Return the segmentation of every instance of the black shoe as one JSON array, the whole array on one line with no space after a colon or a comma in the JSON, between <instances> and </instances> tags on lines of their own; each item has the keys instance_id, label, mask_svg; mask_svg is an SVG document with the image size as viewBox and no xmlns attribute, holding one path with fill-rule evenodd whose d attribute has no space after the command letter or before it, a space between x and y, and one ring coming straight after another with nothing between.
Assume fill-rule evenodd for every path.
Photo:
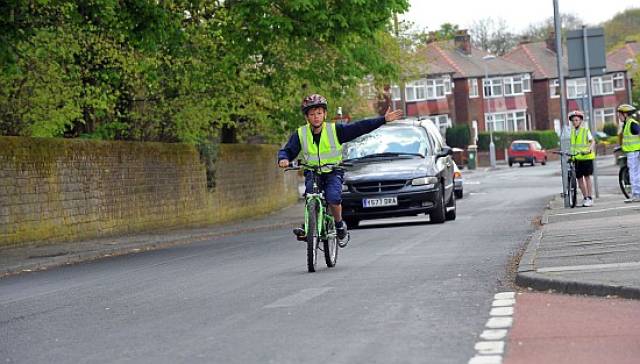
<instances>
[{"instance_id":1,"label":"black shoe","mask_svg":"<svg viewBox=\"0 0 640 364\"><path fill-rule=\"evenodd\" d=\"M298 228L294 228L293 231L294 235L296 235L297 240L302 241L306 241L306 235L305 231L303 227L296 227Z\"/></svg>"},{"instance_id":2,"label":"black shoe","mask_svg":"<svg viewBox=\"0 0 640 364\"><path fill-rule=\"evenodd\" d=\"M349 236L347 226L345 222L343 221L341 227L337 227L336 229L336 233L338 240L338 245L342 248L346 247L349 241Z\"/></svg>"}]
</instances>

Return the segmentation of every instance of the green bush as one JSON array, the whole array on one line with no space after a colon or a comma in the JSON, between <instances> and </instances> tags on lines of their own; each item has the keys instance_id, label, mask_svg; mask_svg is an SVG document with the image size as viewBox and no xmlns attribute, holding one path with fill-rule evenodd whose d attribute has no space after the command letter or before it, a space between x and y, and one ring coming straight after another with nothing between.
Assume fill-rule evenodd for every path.
<instances>
[{"instance_id":1,"label":"green bush","mask_svg":"<svg viewBox=\"0 0 640 364\"><path fill-rule=\"evenodd\" d=\"M458 125L446 129L446 141L448 146L452 147L456 147L464 149L469 145L470 135L470 131L468 125L464 124Z\"/></svg>"},{"instance_id":2,"label":"green bush","mask_svg":"<svg viewBox=\"0 0 640 364\"><path fill-rule=\"evenodd\" d=\"M618 131L618 129L616 125L612 123L606 123L603 128L603 132L610 136L616 136Z\"/></svg>"},{"instance_id":3,"label":"green bush","mask_svg":"<svg viewBox=\"0 0 640 364\"><path fill-rule=\"evenodd\" d=\"M559 144L559 136L552 130L547 130L543 131L511 132L493 132L493 138L496 149L501 149L508 148L513 140L536 140L541 144L543 148L548 149L557 148ZM489 150L490 133L486 132L480 132L478 138L479 138L478 145L479 150Z\"/></svg>"}]
</instances>

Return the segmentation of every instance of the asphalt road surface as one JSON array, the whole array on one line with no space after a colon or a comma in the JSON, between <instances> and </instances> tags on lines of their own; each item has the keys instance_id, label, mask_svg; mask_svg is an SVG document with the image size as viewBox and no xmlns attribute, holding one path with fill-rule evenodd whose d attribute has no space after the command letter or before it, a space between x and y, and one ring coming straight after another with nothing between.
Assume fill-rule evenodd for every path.
<instances>
[{"instance_id":1,"label":"asphalt road surface","mask_svg":"<svg viewBox=\"0 0 640 364\"><path fill-rule=\"evenodd\" d=\"M388 220L365 221L360 229L352 230L352 243L340 252L337 268L321 267L317 273L306 273L305 248L288 230L253 233L157 251L126 256L0 279L0 363L176 363L466 363L475 355L474 344L486 323L494 293L512 289L509 275L513 260L535 228L533 224L550 198L561 191L557 162L546 166L502 168L498 171L467 173L464 199L458 201L458 219L444 224L429 224L426 216Z\"/></svg>"}]
</instances>

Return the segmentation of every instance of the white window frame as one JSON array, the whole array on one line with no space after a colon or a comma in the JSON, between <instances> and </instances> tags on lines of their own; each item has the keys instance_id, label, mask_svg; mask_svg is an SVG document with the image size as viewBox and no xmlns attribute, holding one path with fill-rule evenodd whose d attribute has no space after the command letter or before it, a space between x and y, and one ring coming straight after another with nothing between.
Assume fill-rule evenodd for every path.
<instances>
[{"instance_id":1,"label":"white window frame","mask_svg":"<svg viewBox=\"0 0 640 364\"><path fill-rule=\"evenodd\" d=\"M400 87L396 85L393 85L391 88L391 94L392 100L397 101L401 101Z\"/></svg>"},{"instance_id":2,"label":"white window frame","mask_svg":"<svg viewBox=\"0 0 640 364\"><path fill-rule=\"evenodd\" d=\"M550 79L549 82L549 92L550 98L558 98L561 96L560 93L560 83L559 79Z\"/></svg>"},{"instance_id":3,"label":"white window frame","mask_svg":"<svg viewBox=\"0 0 640 364\"><path fill-rule=\"evenodd\" d=\"M522 95L526 92L531 92L531 79L529 73L505 77L496 77L485 79L483 79L483 94L485 98L492 98L510 96Z\"/></svg>"},{"instance_id":4,"label":"white window frame","mask_svg":"<svg viewBox=\"0 0 640 364\"><path fill-rule=\"evenodd\" d=\"M490 113L485 113L485 122L487 130L496 131L528 131L527 119L527 115L526 110L522 110L513 110L508 112ZM518 129L519 122L521 122L525 129ZM497 123L501 123L502 125L500 129L495 128Z\"/></svg>"},{"instance_id":5,"label":"white window frame","mask_svg":"<svg viewBox=\"0 0 640 364\"><path fill-rule=\"evenodd\" d=\"M488 78L483 79L483 94L484 98L494 98L503 96L503 78ZM499 90L499 94L495 93ZM489 91L489 93L486 92Z\"/></svg>"},{"instance_id":6,"label":"white window frame","mask_svg":"<svg viewBox=\"0 0 640 364\"><path fill-rule=\"evenodd\" d=\"M444 137L446 136L446 129L453 126L448 114L440 114L438 115L431 115L427 116L427 119L431 120L438 129L439 130L441 135Z\"/></svg>"},{"instance_id":7,"label":"white window frame","mask_svg":"<svg viewBox=\"0 0 640 364\"><path fill-rule=\"evenodd\" d=\"M523 81L522 76L512 76L510 77L505 77L503 81L504 89L503 95L507 96L521 95L524 93L523 88Z\"/></svg>"},{"instance_id":8,"label":"white window frame","mask_svg":"<svg viewBox=\"0 0 640 364\"><path fill-rule=\"evenodd\" d=\"M426 100L426 87L425 89L426 80L420 79L406 84L405 89L406 100L409 102Z\"/></svg>"},{"instance_id":9,"label":"white window frame","mask_svg":"<svg viewBox=\"0 0 640 364\"><path fill-rule=\"evenodd\" d=\"M625 90L626 89L625 84L625 77L624 73L620 72L617 72L613 77L613 86L615 91ZM621 86L616 86L617 83L621 84L619 85Z\"/></svg>"},{"instance_id":10,"label":"white window frame","mask_svg":"<svg viewBox=\"0 0 640 364\"><path fill-rule=\"evenodd\" d=\"M470 78L468 79L467 79L469 91L469 98L477 98L479 97L478 88L478 79L476 78Z\"/></svg>"},{"instance_id":11,"label":"white window frame","mask_svg":"<svg viewBox=\"0 0 640 364\"><path fill-rule=\"evenodd\" d=\"M523 92L531 92L531 75L527 73L522 75L523 83Z\"/></svg>"},{"instance_id":12,"label":"white window frame","mask_svg":"<svg viewBox=\"0 0 640 364\"><path fill-rule=\"evenodd\" d=\"M605 123L616 123L616 113L615 108L601 108L599 109L594 109L594 119L597 131L603 129Z\"/></svg>"},{"instance_id":13,"label":"white window frame","mask_svg":"<svg viewBox=\"0 0 640 364\"><path fill-rule=\"evenodd\" d=\"M610 95L614 94L613 79L613 75L603 75L605 76L594 77L593 76L591 80L592 84L592 92L593 96Z\"/></svg>"},{"instance_id":14,"label":"white window frame","mask_svg":"<svg viewBox=\"0 0 640 364\"><path fill-rule=\"evenodd\" d=\"M587 93L587 89L586 82L585 78L579 78L575 79L571 79L567 80L567 86L566 84L567 92L567 99L575 99L584 97Z\"/></svg>"}]
</instances>

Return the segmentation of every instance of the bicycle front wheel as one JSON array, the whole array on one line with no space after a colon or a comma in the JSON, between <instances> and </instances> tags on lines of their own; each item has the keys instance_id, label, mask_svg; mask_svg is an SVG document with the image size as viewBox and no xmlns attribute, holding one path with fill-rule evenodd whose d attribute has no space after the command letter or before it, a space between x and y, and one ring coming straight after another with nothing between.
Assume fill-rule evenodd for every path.
<instances>
[{"instance_id":1,"label":"bicycle front wheel","mask_svg":"<svg viewBox=\"0 0 640 364\"><path fill-rule=\"evenodd\" d=\"M575 171L571 170L569 170L568 175L568 187L569 203L571 208L574 208L576 206L577 192L577 182L576 178Z\"/></svg>"},{"instance_id":2,"label":"bicycle front wheel","mask_svg":"<svg viewBox=\"0 0 640 364\"><path fill-rule=\"evenodd\" d=\"M630 198L631 192L631 187L629 175L629 171L627 166L624 166L620 168L619 175L619 185L622 192L626 198Z\"/></svg>"},{"instance_id":3,"label":"bicycle front wheel","mask_svg":"<svg viewBox=\"0 0 640 364\"><path fill-rule=\"evenodd\" d=\"M315 201L310 201L307 206L307 219L306 223L307 225L306 229L307 235L307 262L308 272L315 272L316 268L317 260L317 253L319 245L318 222L318 207L319 207Z\"/></svg>"},{"instance_id":4,"label":"bicycle front wheel","mask_svg":"<svg viewBox=\"0 0 640 364\"><path fill-rule=\"evenodd\" d=\"M326 226L326 237L323 242L324 244L324 253L326 265L331 268L335 266L337 262L338 252L337 239L334 220L332 216L325 216Z\"/></svg>"}]
</instances>

